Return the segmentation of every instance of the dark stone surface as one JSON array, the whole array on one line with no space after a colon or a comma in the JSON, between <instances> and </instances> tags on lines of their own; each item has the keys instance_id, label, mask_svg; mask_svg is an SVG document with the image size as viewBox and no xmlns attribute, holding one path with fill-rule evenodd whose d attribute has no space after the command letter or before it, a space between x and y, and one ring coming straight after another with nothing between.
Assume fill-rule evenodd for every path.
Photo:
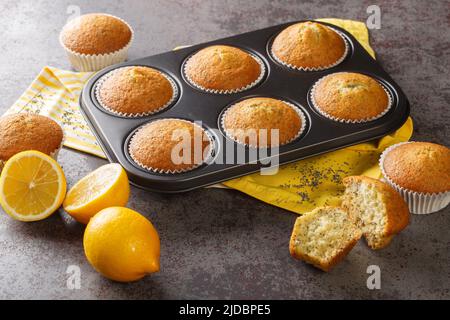
<instances>
[{"instance_id":1,"label":"dark stone surface","mask_svg":"<svg viewBox=\"0 0 450 320\"><path fill-rule=\"evenodd\" d=\"M232 190L203 189L180 195L164 195L146 192L133 188L130 207L148 216L159 230L162 242L161 272L136 283L120 284L106 280L93 271L84 257L82 243L83 226L72 222L61 212L44 221L28 224L15 221L2 212L0 216L0 298L102 298L269 298L278 299L335 298L450 298L450 208L429 216L413 216L411 226L393 241L392 245L382 251L371 252L362 240L344 262L328 275L290 257L288 250L289 237L296 215L268 205ZM338 17L366 21L366 9L373 1L204 1L71 1L1 1L0 27L2 31L0 69L0 78L2 82L0 111L5 111L26 88L44 65L70 68L56 37L67 18L66 12L68 5L79 5L82 12L107 12L120 16L132 24L136 32L136 40L130 52L131 59L166 51L178 45L199 43L296 19L327 17ZM449 31L449 1L376 1L382 11L382 29L371 31L371 42L382 64L404 90L411 102L415 128L414 138L449 145L450 129ZM105 161L64 149L60 157L70 185ZM371 264L380 265L382 273L381 290L368 290L366 286L366 268ZM81 290L69 290L66 285L67 277L66 269L70 264L81 267Z\"/></svg>"}]
</instances>

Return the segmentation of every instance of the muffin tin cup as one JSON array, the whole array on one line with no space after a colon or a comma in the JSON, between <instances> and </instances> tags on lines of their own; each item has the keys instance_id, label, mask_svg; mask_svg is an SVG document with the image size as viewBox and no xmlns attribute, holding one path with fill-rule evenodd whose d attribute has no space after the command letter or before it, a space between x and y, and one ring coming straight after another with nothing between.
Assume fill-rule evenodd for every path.
<instances>
[{"instance_id":1,"label":"muffin tin cup","mask_svg":"<svg viewBox=\"0 0 450 320\"><path fill-rule=\"evenodd\" d=\"M111 53L101 54L85 54L76 52L66 47L62 40L62 31L59 37L59 42L66 52L66 53L71 64L76 71L83 72L87 72L98 71L108 66L119 63L124 62L127 58L129 49L134 39L134 32L131 26L127 22L120 18L112 15L108 15L121 21L127 25L131 32L131 36L129 42L122 48L116 51Z\"/></svg>"},{"instance_id":2,"label":"muffin tin cup","mask_svg":"<svg viewBox=\"0 0 450 320\"><path fill-rule=\"evenodd\" d=\"M270 53L273 59L279 63L280 64L290 69L301 71L309 72L314 71L319 71L329 69L334 67L338 65L344 61L350 51L348 42L343 34L339 31L331 27L327 27L337 33L342 39L344 41L344 45L345 47L343 55L335 62L326 66L314 67L303 67L297 66L287 63L283 61L278 57L276 55L273 51L272 45L271 43Z\"/></svg>"},{"instance_id":3,"label":"muffin tin cup","mask_svg":"<svg viewBox=\"0 0 450 320\"><path fill-rule=\"evenodd\" d=\"M193 55L188 58L183 65L183 74L187 82L199 90L208 93L225 95L239 93L250 89L258 85L263 79L266 73L266 68L265 64L261 58L250 52L246 51L259 65L261 70L260 74L256 80L249 84L241 88L224 90L210 89L204 87L198 84L192 79L188 75L186 71L186 67L188 62L192 57Z\"/></svg>"},{"instance_id":4,"label":"muffin tin cup","mask_svg":"<svg viewBox=\"0 0 450 320\"><path fill-rule=\"evenodd\" d=\"M160 107L154 110L148 112L136 113L127 113L119 112L110 108L102 102L100 95L100 91L101 87L106 80L115 73L126 67L122 67L123 68L118 68L113 70L106 74L101 78L99 80L96 86L95 91L95 97L100 106L107 111L115 115L128 118L135 118L147 116L157 113L171 106L176 100L179 96L179 90L177 85L173 79L165 73L158 70L157 71L166 78L169 82L172 88L173 93L171 99L167 103ZM131 67L133 66L126 66Z\"/></svg>"},{"instance_id":5,"label":"muffin tin cup","mask_svg":"<svg viewBox=\"0 0 450 320\"><path fill-rule=\"evenodd\" d=\"M318 105L315 100L315 91L318 85L324 80L328 77L333 75L336 73L332 73L319 79L312 87L310 91L310 101L315 110L323 116L334 121L345 123L349 124L362 123L373 121L378 119L382 117L392 109L393 105L393 100L392 96L390 92L381 82L376 79L372 78L378 82L381 86L385 92L388 98L388 102L387 106L384 111L377 115L373 117L369 118L356 120L337 118L320 109Z\"/></svg>"},{"instance_id":6,"label":"muffin tin cup","mask_svg":"<svg viewBox=\"0 0 450 320\"><path fill-rule=\"evenodd\" d=\"M300 137L305 131L307 127L307 122L306 117L303 111L298 107L291 103L284 100L279 100L286 104L294 110L301 119L301 127L295 136L282 144L280 144L276 147L280 147L284 145L288 144L294 141ZM264 149L269 149L275 147L268 146L257 146L250 144L246 144L239 141L232 135L230 131L225 128L224 121L226 115L229 111L235 104L231 104L233 105L228 106L221 116L220 121L221 128L227 137L239 144L253 148Z\"/></svg>"},{"instance_id":7,"label":"muffin tin cup","mask_svg":"<svg viewBox=\"0 0 450 320\"><path fill-rule=\"evenodd\" d=\"M171 170L165 170L163 169L150 167L143 164L133 157L130 149L133 139L139 131L141 129L150 123L145 124L140 127L133 133L128 145L127 150L128 148L128 154L135 163L138 166L142 169L146 170L150 172L161 174L174 175L182 173L191 171L201 166L210 162L213 158L214 146L214 142L212 136L208 132L208 130L191 121L175 118L164 118L149 122L152 123L158 121L164 120L168 120L172 119L174 120L183 121L187 123L192 124L203 131L206 135L209 141L208 157L201 162L202 163L195 164L191 167L183 169Z\"/></svg>"},{"instance_id":8,"label":"muffin tin cup","mask_svg":"<svg viewBox=\"0 0 450 320\"><path fill-rule=\"evenodd\" d=\"M450 202L450 191L446 192L436 193L424 193L418 192L401 187L389 178L384 169L384 161L387 154L395 148L404 144L412 143L410 142L403 142L391 146L386 149L382 154L379 161L379 166L383 175L384 180L400 193L401 195L407 203L410 211L415 214L428 214L436 212L446 207Z\"/></svg>"}]
</instances>

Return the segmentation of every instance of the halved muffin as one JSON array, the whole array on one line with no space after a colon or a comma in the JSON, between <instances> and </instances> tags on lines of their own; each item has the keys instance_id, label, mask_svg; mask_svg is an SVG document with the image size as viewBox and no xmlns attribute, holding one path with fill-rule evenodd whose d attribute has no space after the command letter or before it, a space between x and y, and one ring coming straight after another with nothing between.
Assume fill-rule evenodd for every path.
<instances>
[{"instance_id":1,"label":"halved muffin","mask_svg":"<svg viewBox=\"0 0 450 320\"><path fill-rule=\"evenodd\" d=\"M403 230L409 223L410 214L407 205L401 196L391 186L379 180L361 176L352 176L342 179L346 188L344 193L342 206L347 209L349 213L355 220L358 226L362 231L370 248L375 249L380 249L386 247L391 241L394 235Z\"/></svg>"},{"instance_id":2,"label":"halved muffin","mask_svg":"<svg viewBox=\"0 0 450 320\"><path fill-rule=\"evenodd\" d=\"M225 132L229 137L240 143L256 147L274 147L288 143L300 135L305 125L305 119L300 109L286 102L276 99L264 97L256 97L243 100L233 105L226 110L222 117L222 125Z\"/></svg>"},{"instance_id":3,"label":"halved muffin","mask_svg":"<svg viewBox=\"0 0 450 320\"><path fill-rule=\"evenodd\" d=\"M359 73L343 72L338 72L326 76L317 81L311 92L311 98L315 107L320 113L329 118L337 121L346 122L364 122L373 120L381 116L389 110L391 102L388 94L386 90L378 81L368 76Z\"/></svg>"},{"instance_id":4,"label":"halved muffin","mask_svg":"<svg viewBox=\"0 0 450 320\"><path fill-rule=\"evenodd\" d=\"M282 64L295 69L306 70L317 70L329 68L339 63L345 58L347 51L347 45L342 36L332 29L320 23L307 21L294 24L288 27L278 34L274 40L271 49L272 54L275 59Z\"/></svg>"},{"instance_id":5,"label":"halved muffin","mask_svg":"<svg viewBox=\"0 0 450 320\"><path fill-rule=\"evenodd\" d=\"M39 151L56 158L59 150L62 146L64 134L60 125L53 120L45 116L27 113L19 113L17 114L12 114L0 117L0 170L8 159L20 152L30 150L34 150Z\"/></svg>"},{"instance_id":6,"label":"halved muffin","mask_svg":"<svg viewBox=\"0 0 450 320\"><path fill-rule=\"evenodd\" d=\"M96 89L96 95L98 100L102 107L116 114L133 117L147 115L160 111L170 105L176 97L178 91L176 85L173 80L161 72L153 68L141 66L131 66L129 67L123 67L112 71L104 76L99 82Z\"/></svg>"},{"instance_id":7,"label":"halved muffin","mask_svg":"<svg viewBox=\"0 0 450 320\"><path fill-rule=\"evenodd\" d=\"M314 265L324 271L328 271L343 259L359 240L361 236L361 232L347 211L338 207L320 207L297 218L291 236L289 248L290 252L293 257Z\"/></svg>"},{"instance_id":8,"label":"halved muffin","mask_svg":"<svg viewBox=\"0 0 450 320\"><path fill-rule=\"evenodd\" d=\"M188 59L184 67L184 73L189 82L199 89L209 92L218 93L232 93L246 90L255 85L263 78L265 68L263 62L257 57L241 49L235 47L223 45L214 45L200 50Z\"/></svg>"},{"instance_id":9,"label":"halved muffin","mask_svg":"<svg viewBox=\"0 0 450 320\"><path fill-rule=\"evenodd\" d=\"M132 159L141 167L148 170L161 173L177 173L191 170L202 164L209 157L212 146L210 139L203 128L196 124L187 120L175 119L161 119L150 122L138 129L131 139L129 147L129 153Z\"/></svg>"}]
</instances>

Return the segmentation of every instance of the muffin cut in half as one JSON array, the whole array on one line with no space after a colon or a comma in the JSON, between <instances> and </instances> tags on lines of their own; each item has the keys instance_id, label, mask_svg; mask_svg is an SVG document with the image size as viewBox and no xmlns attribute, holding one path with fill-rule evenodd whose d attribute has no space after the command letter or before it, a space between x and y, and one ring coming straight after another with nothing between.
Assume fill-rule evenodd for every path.
<instances>
[{"instance_id":1,"label":"muffin cut in half","mask_svg":"<svg viewBox=\"0 0 450 320\"><path fill-rule=\"evenodd\" d=\"M344 258L355 245L361 237L361 232L348 212L342 208L338 207L320 207L296 219L289 245L290 252L293 257L304 261L311 264L320 269L327 272Z\"/></svg>"},{"instance_id":2,"label":"muffin cut in half","mask_svg":"<svg viewBox=\"0 0 450 320\"><path fill-rule=\"evenodd\" d=\"M96 88L96 97L102 107L111 112L121 115L130 117L148 115L159 111L170 105L174 100L178 93L177 87L173 80L158 70L149 67L137 66L132 66L128 67L123 67L110 72L101 78Z\"/></svg>"},{"instance_id":3,"label":"muffin cut in half","mask_svg":"<svg viewBox=\"0 0 450 320\"><path fill-rule=\"evenodd\" d=\"M226 134L231 138L240 143L255 147L276 147L288 143L298 137L302 132L305 126L305 117L300 109L286 102L276 99L264 97L256 97L243 100L233 105L225 111L221 119L223 128Z\"/></svg>"},{"instance_id":4,"label":"muffin cut in half","mask_svg":"<svg viewBox=\"0 0 450 320\"><path fill-rule=\"evenodd\" d=\"M56 158L59 150L62 147L64 135L63 130L58 123L48 117L40 115L27 113L19 113L4 116L0 118L0 170L8 159L20 152L30 150L36 150Z\"/></svg>"},{"instance_id":5,"label":"muffin cut in half","mask_svg":"<svg viewBox=\"0 0 450 320\"><path fill-rule=\"evenodd\" d=\"M262 80L265 72L265 67L261 59L241 49L235 47L223 45L215 45L202 49L196 53L187 60L184 66L184 73L189 82L199 89L209 92L221 94L224 93L233 93L243 91L252 87Z\"/></svg>"},{"instance_id":6,"label":"muffin cut in half","mask_svg":"<svg viewBox=\"0 0 450 320\"><path fill-rule=\"evenodd\" d=\"M343 37L331 28L319 23L307 21L294 24L288 27L278 34L274 40L271 48L272 56L280 63L291 68L307 71L327 69L336 65L344 60L348 50L347 44Z\"/></svg>"},{"instance_id":7,"label":"muffin cut in half","mask_svg":"<svg viewBox=\"0 0 450 320\"><path fill-rule=\"evenodd\" d=\"M343 182L346 188L343 197L342 205L349 213L362 231L369 247L373 249L380 249L386 247L391 241L394 235L400 232L408 225L410 216L408 207L402 197L391 186L379 180L361 176L351 176L343 179Z\"/></svg>"},{"instance_id":8,"label":"muffin cut in half","mask_svg":"<svg viewBox=\"0 0 450 320\"><path fill-rule=\"evenodd\" d=\"M141 167L150 171L161 173L178 173L191 170L199 166L206 161L211 153L212 143L205 130L195 123L186 120L176 119L159 119L151 122L139 128L130 140L129 149L129 153L132 159Z\"/></svg>"},{"instance_id":9,"label":"muffin cut in half","mask_svg":"<svg viewBox=\"0 0 450 320\"><path fill-rule=\"evenodd\" d=\"M412 213L419 214L429 214L440 210L447 206L450 202L450 149L445 146L427 142L404 142L390 147L384 151L380 159L380 165L383 175L387 182L399 192L407 202Z\"/></svg>"},{"instance_id":10,"label":"muffin cut in half","mask_svg":"<svg viewBox=\"0 0 450 320\"><path fill-rule=\"evenodd\" d=\"M333 120L343 122L363 122L375 120L385 114L391 106L391 99L385 88L376 80L366 75L348 72L338 72L326 76L318 80L311 91L311 100L316 109L323 115Z\"/></svg>"}]
</instances>

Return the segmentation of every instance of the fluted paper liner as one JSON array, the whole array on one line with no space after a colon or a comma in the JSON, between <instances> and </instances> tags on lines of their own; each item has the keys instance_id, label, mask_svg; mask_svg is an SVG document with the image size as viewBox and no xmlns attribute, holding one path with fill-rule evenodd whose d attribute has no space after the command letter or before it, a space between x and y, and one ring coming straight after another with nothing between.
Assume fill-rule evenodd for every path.
<instances>
[{"instance_id":1,"label":"fluted paper liner","mask_svg":"<svg viewBox=\"0 0 450 320\"><path fill-rule=\"evenodd\" d=\"M187 172L195 169L201 166L206 163L208 163L212 160L213 156L214 148L214 142L212 136L208 131L208 130L200 126L194 122L182 119L174 118L163 118L161 119L155 120L145 124L138 128L133 134L128 144L128 153L132 160L140 167L148 171L156 173L165 174L177 174ZM173 120L182 121L187 123L192 124L203 131L206 135L209 141L209 145L208 156L204 159L202 159L202 163L194 164L191 167L183 169L171 170L165 170L157 168L150 167L143 164L133 157L130 147L132 143L134 138L139 131L146 126L150 124L159 121L164 120Z\"/></svg>"},{"instance_id":2,"label":"fluted paper liner","mask_svg":"<svg viewBox=\"0 0 450 320\"><path fill-rule=\"evenodd\" d=\"M306 117L303 111L298 107L293 104L283 100L279 100L286 104L290 107L297 113L301 120L301 127L295 136L289 140L284 143L279 145L278 147L280 147L289 143L290 143L300 137L305 130L306 128ZM236 103L231 105L224 111L221 117L220 122L222 129L227 137L228 137L237 143L241 145L245 145L254 148L272 148L269 146L257 146L250 144L246 144L241 142L237 140L237 138L233 136L231 132L227 130L224 124L224 120L226 116L226 115L230 110Z\"/></svg>"},{"instance_id":3,"label":"fluted paper liner","mask_svg":"<svg viewBox=\"0 0 450 320\"><path fill-rule=\"evenodd\" d=\"M124 62L127 58L129 49L134 39L134 32L131 26L127 22L120 18L112 15L105 14L121 21L127 25L131 32L131 36L129 42L122 48L114 52L102 54L85 54L76 52L66 47L62 40L62 31L59 37L59 42L66 52L66 53L71 64L76 71L83 72L87 72L98 71L106 67L119 63Z\"/></svg>"},{"instance_id":4,"label":"fluted paper liner","mask_svg":"<svg viewBox=\"0 0 450 320\"><path fill-rule=\"evenodd\" d=\"M105 81L115 73L119 71L124 68L134 67L136 66L124 66L126 67L121 67L113 70L109 72L102 76L98 82L95 87L95 95L96 99L102 108L116 115L124 117L133 118L148 116L159 112L165 109L173 104L178 97L179 93L178 87L173 79L168 75L156 69L150 67L146 67L157 71L162 75L168 80L172 88L172 96L168 102L162 106L154 110L146 112L138 113L127 113L119 112L110 108L101 100L100 91L101 87Z\"/></svg>"},{"instance_id":5,"label":"fluted paper liner","mask_svg":"<svg viewBox=\"0 0 450 320\"><path fill-rule=\"evenodd\" d=\"M384 169L384 161L387 154L395 148L401 145L411 143L413 142L402 142L391 146L386 149L382 154L379 161L379 165L385 181L398 191L407 203L410 211L415 214L429 214L440 210L446 207L450 202L450 191L438 193L424 193L418 192L404 188L392 181L386 173Z\"/></svg>"}]
</instances>

